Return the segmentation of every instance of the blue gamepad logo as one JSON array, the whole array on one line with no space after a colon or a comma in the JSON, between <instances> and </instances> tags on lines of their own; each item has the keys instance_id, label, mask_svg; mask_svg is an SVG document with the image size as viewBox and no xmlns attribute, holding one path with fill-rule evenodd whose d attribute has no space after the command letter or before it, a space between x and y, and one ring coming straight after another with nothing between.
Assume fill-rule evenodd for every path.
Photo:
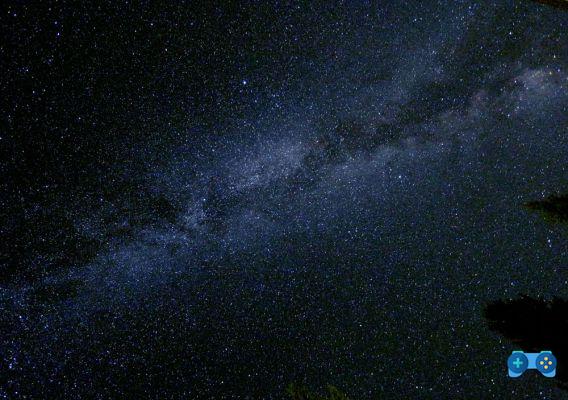
<instances>
[{"instance_id":1,"label":"blue gamepad logo","mask_svg":"<svg viewBox=\"0 0 568 400\"><path fill-rule=\"evenodd\" d=\"M513 378L519 377L528 369L536 369L546 377L551 378L556 375L556 369L557 361L551 351L542 351L539 353L525 353L522 351L513 351L509 357L507 363L509 376Z\"/></svg>"}]
</instances>

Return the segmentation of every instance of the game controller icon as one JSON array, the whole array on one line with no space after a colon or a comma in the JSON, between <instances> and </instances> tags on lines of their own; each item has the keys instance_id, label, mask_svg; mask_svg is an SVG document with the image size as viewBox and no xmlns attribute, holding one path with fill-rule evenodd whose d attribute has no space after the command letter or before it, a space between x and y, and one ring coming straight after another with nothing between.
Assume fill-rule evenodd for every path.
<instances>
[{"instance_id":1,"label":"game controller icon","mask_svg":"<svg viewBox=\"0 0 568 400\"><path fill-rule=\"evenodd\" d=\"M507 362L508 368L508 373L510 377L515 378L520 376L528 369L536 369L546 377L551 378L556 375L556 369L557 361L551 351L542 351L539 353L525 353L522 351L513 351L509 357Z\"/></svg>"}]
</instances>

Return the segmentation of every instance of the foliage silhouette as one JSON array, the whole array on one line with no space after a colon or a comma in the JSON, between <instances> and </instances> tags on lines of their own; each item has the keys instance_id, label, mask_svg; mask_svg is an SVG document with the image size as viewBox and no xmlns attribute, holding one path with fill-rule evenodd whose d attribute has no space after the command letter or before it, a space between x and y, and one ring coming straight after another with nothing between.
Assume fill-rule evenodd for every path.
<instances>
[{"instance_id":1,"label":"foliage silhouette","mask_svg":"<svg viewBox=\"0 0 568 400\"><path fill-rule=\"evenodd\" d=\"M544 350L551 350L559 360L568 360L568 300L556 297L549 301L538 298L533 298L526 296L517 299L505 301L500 300L489 304L485 307L484 313L490 328L507 338L517 345L519 349L530 352L538 352ZM568 226L568 193L538 201L528 202L524 206L530 210L536 211L543 215L545 220ZM568 370L564 368L558 368L556 379L562 389L568 390Z\"/></svg>"},{"instance_id":2,"label":"foliage silhouette","mask_svg":"<svg viewBox=\"0 0 568 400\"><path fill-rule=\"evenodd\" d=\"M534 1L538 3L539 3L553 7L564 10L568 10L568 1L566 0L532 0Z\"/></svg>"},{"instance_id":3,"label":"foliage silhouette","mask_svg":"<svg viewBox=\"0 0 568 400\"><path fill-rule=\"evenodd\" d=\"M568 194L563 194L565 195L553 196L540 201L532 201L524 204L525 207L530 210L539 212L546 221L555 223L568 224Z\"/></svg>"},{"instance_id":4,"label":"foliage silhouette","mask_svg":"<svg viewBox=\"0 0 568 400\"><path fill-rule=\"evenodd\" d=\"M539 352L545 350L552 351L559 360L564 360L568 359L568 308L568 301L560 298L555 298L550 301L523 296L519 299L507 301L497 301L490 304L485 308L485 316L491 329L503 335L517 345L519 350L530 352ZM562 388L568 389L568 369L559 367L556 378Z\"/></svg>"},{"instance_id":5,"label":"foliage silhouette","mask_svg":"<svg viewBox=\"0 0 568 400\"><path fill-rule=\"evenodd\" d=\"M294 384L290 384L286 390L288 394L292 400L349 400L349 398L335 387L330 385L327 386L327 395L320 395L316 393L310 391L306 386L302 385Z\"/></svg>"}]
</instances>

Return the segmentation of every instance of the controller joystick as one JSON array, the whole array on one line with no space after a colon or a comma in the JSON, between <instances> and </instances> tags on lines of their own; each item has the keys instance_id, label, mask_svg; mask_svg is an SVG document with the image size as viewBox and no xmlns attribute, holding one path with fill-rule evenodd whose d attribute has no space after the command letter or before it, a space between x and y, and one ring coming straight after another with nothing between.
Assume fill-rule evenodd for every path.
<instances>
[{"instance_id":1,"label":"controller joystick","mask_svg":"<svg viewBox=\"0 0 568 400\"><path fill-rule=\"evenodd\" d=\"M509 376L513 378L519 377L528 369L536 369L544 376L548 378L553 378L556 374L557 361L551 351L542 351L539 353L525 353L522 351L513 351L509 357L507 363Z\"/></svg>"}]
</instances>

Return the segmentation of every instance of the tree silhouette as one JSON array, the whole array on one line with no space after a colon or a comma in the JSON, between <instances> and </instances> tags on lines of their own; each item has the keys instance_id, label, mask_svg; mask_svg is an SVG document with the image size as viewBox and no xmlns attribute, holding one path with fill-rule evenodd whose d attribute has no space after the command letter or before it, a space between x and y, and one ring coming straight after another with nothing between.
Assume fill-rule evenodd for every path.
<instances>
[{"instance_id":1,"label":"tree silhouette","mask_svg":"<svg viewBox=\"0 0 568 400\"><path fill-rule=\"evenodd\" d=\"M302 385L294 384L290 384L286 390L288 394L292 400L349 400L349 398L335 387L330 385L327 386L327 394L322 396L316 393L310 391L306 386Z\"/></svg>"},{"instance_id":2,"label":"tree silhouette","mask_svg":"<svg viewBox=\"0 0 568 400\"><path fill-rule=\"evenodd\" d=\"M563 194L565 195L553 196L540 201L534 201L528 202L524 205L527 209L539 212L547 221L557 223L568 224L568 194Z\"/></svg>"},{"instance_id":3,"label":"tree silhouette","mask_svg":"<svg viewBox=\"0 0 568 400\"><path fill-rule=\"evenodd\" d=\"M568 10L568 1L566 0L533 0L533 1L560 9L567 10Z\"/></svg>"},{"instance_id":4,"label":"tree silhouette","mask_svg":"<svg viewBox=\"0 0 568 400\"><path fill-rule=\"evenodd\" d=\"M523 296L519 299L508 301L497 301L488 305L485 310L485 316L491 329L503 335L517 345L519 349L529 352L539 352L545 350L552 351L559 360L568 360L568 344L566 339L568 335L568 300L555 298L550 301ZM558 368L556 378L563 389L568 389L568 370L564 368Z\"/></svg>"},{"instance_id":5,"label":"tree silhouette","mask_svg":"<svg viewBox=\"0 0 568 400\"><path fill-rule=\"evenodd\" d=\"M549 301L524 296L519 299L507 301L498 301L488 304L484 310L484 314L490 328L506 337L523 350L531 352L538 352L544 350L551 350L558 359L564 360L568 359L568 310L568 300L557 297ZM547 221L568 226L568 194L550 197L540 201L534 201L523 204L526 208L540 213ZM568 390L568 370L560 367L557 372L556 379L562 389Z\"/></svg>"}]
</instances>

